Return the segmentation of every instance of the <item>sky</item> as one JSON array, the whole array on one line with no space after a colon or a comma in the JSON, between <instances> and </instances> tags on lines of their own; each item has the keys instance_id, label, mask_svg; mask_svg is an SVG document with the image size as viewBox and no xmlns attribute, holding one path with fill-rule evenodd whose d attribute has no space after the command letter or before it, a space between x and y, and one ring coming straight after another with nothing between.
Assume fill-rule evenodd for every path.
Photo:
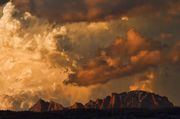
<instances>
[{"instance_id":1,"label":"sky","mask_svg":"<svg viewBox=\"0 0 180 119\"><path fill-rule=\"evenodd\" d=\"M54 101L67 106L71 105L76 102L86 103L91 99L93 100L107 96L114 92L120 93L125 91L142 90L155 93L166 97L177 106L180 106L180 95L179 91L180 77L180 13L180 0L85 0L0 0L0 92L0 108L2 110L26 110L34 104L39 98L49 101Z\"/></svg>"}]
</instances>

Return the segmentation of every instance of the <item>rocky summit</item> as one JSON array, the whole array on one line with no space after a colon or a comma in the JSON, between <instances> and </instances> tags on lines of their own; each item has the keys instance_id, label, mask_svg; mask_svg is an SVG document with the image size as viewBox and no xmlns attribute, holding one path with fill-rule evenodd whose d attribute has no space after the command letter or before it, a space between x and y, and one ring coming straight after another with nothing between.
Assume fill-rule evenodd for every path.
<instances>
[{"instance_id":1,"label":"rocky summit","mask_svg":"<svg viewBox=\"0 0 180 119\"><path fill-rule=\"evenodd\" d=\"M54 101L47 102L41 99L39 101L32 106L29 110L29 111L36 112L42 112L53 111L57 111L64 110L64 107L60 104L53 102Z\"/></svg>"},{"instance_id":2,"label":"rocky summit","mask_svg":"<svg viewBox=\"0 0 180 119\"><path fill-rule=\"evenodd\" d=\"M132 91L130 92L126 92L118 94L119 93L113 93L109 96L108 96L103 99L98 99L95 101L90 100L89 102L84 105L81 103L76 103L69 107L64 108L62 105L51 101L52 102L47 102L41 99L33 106L30 109L30 111L36 112L53 111L58 111L66 109L92 109L103 110L116 109L135 108L154 109L169 108L173 107L173 104L169 101L167 97L161 96L158 95L153 93L142 91Z\"/></svg>"},{"instance_id":3,"label":"rocky summit","mask_svg":"<svg viewBox=\"0 0 180 119\"><path fill-rule=\"evenodd\" d=\"M95 101L91 101L86 104L86 108L103 109L113 109L130 108L142 108L151 109L164 108L168 108L173 107L173 104L169 101L167 97L164 97L157 95L156 94L143 91L133 91L129 92L126 92L118 94L116 93L112 93L111 96L108 96L103 99L98 99Z\"/></svg>"}]
</instances>

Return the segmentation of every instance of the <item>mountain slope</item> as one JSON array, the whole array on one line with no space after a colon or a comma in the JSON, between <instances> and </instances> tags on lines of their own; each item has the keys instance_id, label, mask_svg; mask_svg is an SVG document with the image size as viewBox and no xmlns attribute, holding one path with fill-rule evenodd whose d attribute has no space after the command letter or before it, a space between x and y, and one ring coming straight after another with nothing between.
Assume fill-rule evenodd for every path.
<instances>
[{"instance_id":1,"label":"mountain slope","mask_svg":"<svg viewBox=\"0 0 180 119\"><path fill-rule=\"evenodd\" d=\"M81 103L77 103L73 104L73 105L68 108L70 109L84 109L86 107Z\"/></svg>"},{"instance_id":2,"label":"mountain slope","mask_svg":"<svg viewBox=\"0 0 180 119\"><path fill-rule=\"evenodd\" d=\"M52 101L51 102L47 102L41 99L38 101L36 101L38 102L34 104L29 110L29 111L38 112L42 112L53 111L57 111L62 110L65 108L60 104L56 103Z\"/></svg>"}]
</instances>

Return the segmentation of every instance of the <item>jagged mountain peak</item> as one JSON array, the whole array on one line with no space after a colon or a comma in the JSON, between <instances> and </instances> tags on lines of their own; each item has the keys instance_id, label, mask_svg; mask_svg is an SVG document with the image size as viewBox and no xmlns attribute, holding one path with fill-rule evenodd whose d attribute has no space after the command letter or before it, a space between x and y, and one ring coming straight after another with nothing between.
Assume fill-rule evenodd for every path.
<instances>
[{"instance_id":1,"label":"jagged mountain peak","mask_svg":"<svg viewBox=\"0 0 180 119\"><path fill-rule=\"evenodd\" d=\"M42 112L53 111L57 111L65 109L64 108L62 105L57 103L53 101L47 102L42 99L40 99L37 101L38 102L34 104L30 109L30 111L37 112Z\"/></svg>"},{"instance_id":2,"label":"jagged mountain peak","mask_svg":"<svg viewBox=\"0 0 180 119\"><path fill-rule=\"evenodd\" d=\"M173 107L173 104L169 101L167 97L163 96L160 96L154 93L138 90L135 91L125 92L119 94L117 93L113 93L109 96L107 96L103 99L98 99L94 102L96 103L90 102L89 101L86 105L87 108L102 109L112 109L129 108L150 108L148 109L164 108Z\"/></svg>"},{"instance_id":3,"label":"jagged mountain peak","mask_svg":"<svg viewBox=\"0 0 180 119\"><path fill-rule=\"evenodd\" d=\"M41 99L31 108L30 107L30 111L40 112L45 111L55 111L67 109L96 109L100 110L105 109L113 109L132 108L143 108L150 109L165 108L169 108L173 107L173 104L169 101L167 97L158 95L154 93L144 91L136 90L138 91L134 91L119 93L113 93L109 96L106 96L106 97L102 99L98 99L95 101L91 100L87 103L84 105L81 103L77 102L71 106L66 108L65 109L62 105L52 101L48 102L45 101Z\"/></svg>"},{"instance_id":4,"label":"jagged mountain peak","mask_svg":"<svg viewBox=\"0 0 180 119\"><path fill-rule=\"evenodd\" d=\"M81 103L77 102L71 106L70 105L70 109L84 109L86 107Z\"/></svg>"}]
</instances>

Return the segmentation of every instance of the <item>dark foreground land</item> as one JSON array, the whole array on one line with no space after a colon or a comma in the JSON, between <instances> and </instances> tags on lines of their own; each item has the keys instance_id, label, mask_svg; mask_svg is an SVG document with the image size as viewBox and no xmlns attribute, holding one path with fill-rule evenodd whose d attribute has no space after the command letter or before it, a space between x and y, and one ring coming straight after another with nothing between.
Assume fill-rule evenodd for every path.
<instances>
[{"instance_id":1,"label":"dark foreground land","mask_svg":"<svg viewBox=\"0 0 180 119\"><path fill-rule=\"evenodd\" d=\"M42 112L38 113L32 112L20 112L2 111L0 113L0 119L180 119L180 108L173 108L169 109L160 109L156 110L138 109L132 109L112 110L90 110L67 110L56 112Z\"/></svg>"}]
</instances>

